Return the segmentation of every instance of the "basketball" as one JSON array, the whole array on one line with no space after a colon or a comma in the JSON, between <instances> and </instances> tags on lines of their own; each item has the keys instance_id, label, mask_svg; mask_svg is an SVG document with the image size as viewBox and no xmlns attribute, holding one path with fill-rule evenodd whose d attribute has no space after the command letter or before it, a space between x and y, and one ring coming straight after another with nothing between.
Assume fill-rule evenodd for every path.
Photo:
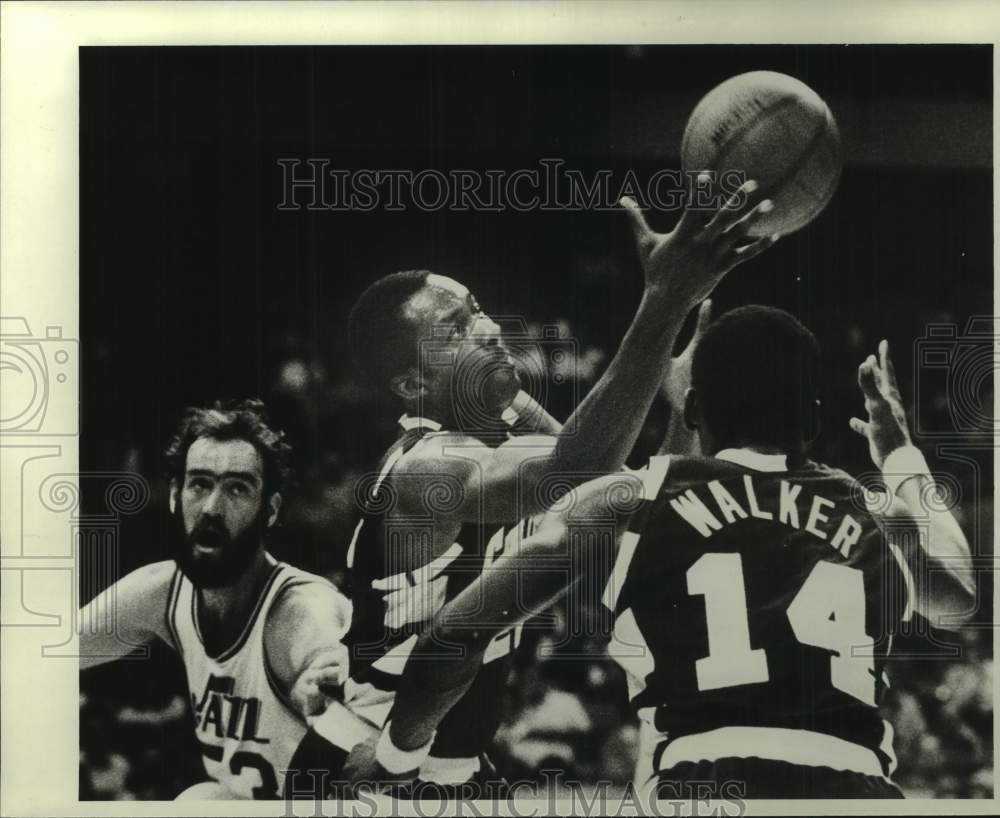
<instances>
[{"instance_id":1,"label":"basketball","mask_svg":"<svg viewBox=\"0 0 1000 818\"><path fill-rule=\"evenodd\" d=\"M754 71L730 78L713 89L697 104L686 125L681 146L682 166L685 172L714 171L717 179L727 172L737 172L760 183L764 194L773 200L774 209L751 228L748 234L755 237L793 232L810 223L831 200L838 182L842 165L839 133L831 112L822 98L804 83L790 76L770 71Z\"/></svg>"}]
</instances>

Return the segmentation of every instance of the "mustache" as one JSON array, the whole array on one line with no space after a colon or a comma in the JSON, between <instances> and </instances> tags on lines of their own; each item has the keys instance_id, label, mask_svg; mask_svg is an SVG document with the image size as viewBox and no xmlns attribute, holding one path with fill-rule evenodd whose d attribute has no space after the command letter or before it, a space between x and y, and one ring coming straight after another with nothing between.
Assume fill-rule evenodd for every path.
<instances>
[{"instance_id":1,"label":"mustache","mask_svg":"<svg viewBox=\"0 0 1000 818\"><path fill-rule=\"evenodd\" d=\"M213 517L201 517L192 529L188 537L190 543L200 542L206 545L212 546L228 544L233 540L221 519Z\"/></svg>"}]
</instances>

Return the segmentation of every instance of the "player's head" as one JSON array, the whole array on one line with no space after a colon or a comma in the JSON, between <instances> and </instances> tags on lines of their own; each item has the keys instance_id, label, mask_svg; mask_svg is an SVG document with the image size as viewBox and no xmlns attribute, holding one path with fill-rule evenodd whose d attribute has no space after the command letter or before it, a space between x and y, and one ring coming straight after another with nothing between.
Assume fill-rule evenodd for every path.
<instances>
[{"instance_id":1,"label":"player's head","mask_svg":"<svg viewBox=\"0 0 1000 818\"><path fill-rule=\"evenodd\" d=\"M288 473L287 460L290 450L282 433L269 427L263 403L256 399L187 409L180 427L165 451L171 484L170 509L175 521L174 556L180 568L196 587L221 587L234 583L263 553L266 530L276 522L281 505L283 485Z\"/></svg>"},{"instance_id":2,"label":"player's head","mask_svg":"<svg viewBox=\"0 0 1000 818\"><path fill-rule=\"evenodd\" d=\"M521 386L509 352L502 341L500 327L484 313L468 289L453 279L424 270L392 273L371 284L359 297L350 314L348 328L353 355L360 372L380 388L402 399L408 411L426 414L449 424L459 418L498 417L510 405Z\"/></svg>"},{"instance_id":3,"label":"player's head","mask_svg":"<svg viewBox=\"0 0 1000 818\"><path fill-rule=\"evenodd\" d=\"M695 349L692 367L692 386L685 409L686 423L698 430L704 452L710 454L728 447L748 447L802 455L818 432L818 383L820 368L820 346L814 334L788 312L774 307L750 305L731 310L711 323Z\"/></svg>"}]
</instances>

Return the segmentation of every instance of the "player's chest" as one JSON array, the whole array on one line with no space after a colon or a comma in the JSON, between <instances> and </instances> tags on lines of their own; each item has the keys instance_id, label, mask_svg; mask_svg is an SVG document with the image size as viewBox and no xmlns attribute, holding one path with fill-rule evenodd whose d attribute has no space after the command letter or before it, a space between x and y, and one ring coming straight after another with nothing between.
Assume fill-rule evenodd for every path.
<instances>
[{"instance_id":1,"label":"player's chest","mask_svg":"<svg viewBox=\"0 0 1000 818\"><path fill-rule=\"evenodd\" d=\"M190 702L195 731L200 739L212 742L228 739L266 745L272 740L268 734L278 714L275 710L283 707L265 680L262 662L259 669L246 667L240 662L233 662L227 667L206 665L189 673Z\"/></svg>"}]
</instances>

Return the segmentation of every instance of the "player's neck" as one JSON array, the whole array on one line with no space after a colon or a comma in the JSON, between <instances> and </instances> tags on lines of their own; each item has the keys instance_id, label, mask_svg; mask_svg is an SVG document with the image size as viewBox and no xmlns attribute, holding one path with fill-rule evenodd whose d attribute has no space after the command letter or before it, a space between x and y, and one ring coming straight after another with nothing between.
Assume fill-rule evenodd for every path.
<instances>
[{"instance_id":1,"label":"player's neck","mask_svg":"<svg viewBox=\"0 0 1000 818\"><path fill-rule=\"evenodd\" d=\"M721 451L732 449L745 450L766 455L783 455L792 460L801 458L804 453L800 450L796 450L792 447L755 442L739 441L733 441L723 442L710 439L706 441L703 436L702 443L703 451L710 452L714 455Z\"/></svg>"},{"instance_id":2,"label":"player's neck","mask_svg":"<svg viewBox=\"0 0 1000 818\"><path fill-rule=\"evenodd\" d=\"M427 420L440 427L441 431L454 431L480 438L505 437L510 430L510 425L501 417L491 418L480 415L476 417L474 424L461 423L456 419L452 406L440 407L425 400L420 402L408 402L405 406L405 414L412 421Z\"/></svg>"},{"instance_id":3,"label":"player's neck","mask_svg":"<svg viewBox=\"0 0 1000 818\"><path fill-rule=\"evenodd\" d=\"M232 584L217 588L207 588L199 589L199 610L204 628L210 628L219 641L225 641L229 634L242 629L247 617L271 571L273 563L262 550L251 566Z\"/></svg>"}]
</instances>

